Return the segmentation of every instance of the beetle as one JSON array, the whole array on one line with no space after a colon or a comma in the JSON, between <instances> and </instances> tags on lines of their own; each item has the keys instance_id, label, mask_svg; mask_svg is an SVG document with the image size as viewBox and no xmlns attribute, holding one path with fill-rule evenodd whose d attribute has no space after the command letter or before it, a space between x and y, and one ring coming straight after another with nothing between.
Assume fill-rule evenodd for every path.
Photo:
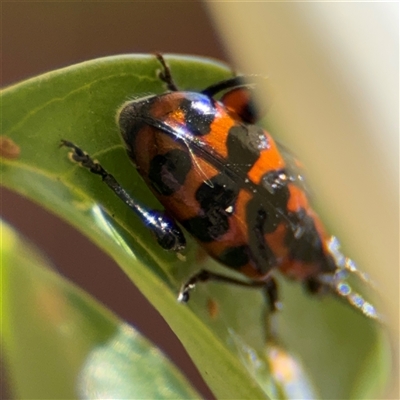
<instances>
[{"instance_id":1,"label":"beetle","mask_svg":"<svg viewBox=\"0 0 400 400\"><path fill-rule=\"evenodd\" d=\"M181 302L188 302L191 291L198 282L218 281L263 289L272 313L279 308L278 290L273 274L276 269L287 277L302 282L310 293L333 293L370 318L379 320L379 315L373 306L351 288L346 280L349 273L355 274L365 282L369 282L368 277L356 268L355 263L340 252L338 240L327 233L321 220L312 207L301 164L263 128L255 124L258 117L252 102L253 85L239 75L214 84L201 91L180 91L163 56L155 54L162 68L159 77L169 89L163 94L146 96L125 103L118 112L117 121L129 158L164 208L164 212L149 209L139 203L97 162L72 142L63 139L61 145L71 148L71 158L95 174L100 175L105 183L135 212L153 233L162 248L177 252L185 248L186 240L180 225L196 239L209 255L225 266L243 274L246 280L241 280L206 270L198 271L182 285L178 298Z\"/></svg>"}]
</instances>

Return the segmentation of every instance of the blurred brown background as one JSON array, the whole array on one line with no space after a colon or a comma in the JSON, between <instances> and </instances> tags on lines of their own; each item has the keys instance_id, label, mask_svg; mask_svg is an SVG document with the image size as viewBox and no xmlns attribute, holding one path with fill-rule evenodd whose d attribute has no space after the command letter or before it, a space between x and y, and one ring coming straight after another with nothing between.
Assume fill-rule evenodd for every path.
<instances>
[{"instance_id":1,"label":"blurred brown background","mask_svg":"<svg viewBox=\"0 0 400 400\"><path fill-rule=\"evenodd\" d=\"M213 26L202 3L192 1L174 2L155 2L109 3L46 2L24 3L10 2L2 4L2 87L39 74L86 60L121 53L150 53L155 51L201 55L226 60L226 56ZM0 211L2 217L46 253L61 273L85 289L124 319L132 324L151 340L155 342L181 369L205 398L214 398L178 341L163 319L137 290L115 263L75 230L34 204L7 190L1 189ZM2 385L2 398L10 398L6 385ZM77 257L68 250L72 247L76 249ZM3 374L3 381L7 382L7 370Z\"/></svg>"}]
</instances>

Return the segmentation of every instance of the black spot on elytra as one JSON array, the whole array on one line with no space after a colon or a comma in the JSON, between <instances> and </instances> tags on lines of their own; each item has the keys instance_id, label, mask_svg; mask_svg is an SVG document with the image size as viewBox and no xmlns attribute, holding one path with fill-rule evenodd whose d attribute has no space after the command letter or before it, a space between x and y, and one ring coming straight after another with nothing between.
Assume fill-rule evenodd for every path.
<instances>
[{"instance_id":1,"label":"black spot on elytra","mask_svg":"<svg viewBox=\"0 0 400 400\"><path fill-rule=\"evenodd\" d=\"M262 187L266 189L270 195L268 198L271 203L275 206L281 209L286 209L287 203L290 196L289 190L287 186L289 182L289 178L287 175L285 170L281 169L282 170L276 170L270 171L263 175L261 179L261 183Z\"/></svg>"},{"instance_id":2,"label":"black spot on elytra","mask_svg":"<svg viewBox=\"0 0 400 400\"><path fill-rule=\"evenodd\" d=\"M223 174L219 174L212 178L207 182L203 182L196 192L195 197L199 204L202 210L206 213L211 210L219 210L224 212L229 207L234 205L240 188L228 177Z\"/></svg>"},{"instance_id":3,"label":"black spot on elytra","mask_svg":"<svg viewBox=\"0 0 400 400\"><path fill-rule=\"evenodd\" d=\"M229 222L227 216L217 210L210 210L206 215L194 217L188 220L182 221L182 225L195 237L202 242L207 243L217 240L223 236L229 229Z\"/></svg>"},{"instance_id":4,"label":"black spot on elytra","mask_svg":"<svg viewBox=\"0 0 400 400\"><path fill-rule=\"evenodd\" d=\"M265 136L262 129L253 125L236 124L229 131L227 139L227 147L228 157L227 164L240 175L244 177L258 159L260 155L260 151L267 146Z\"/></svg>"},{"instance_id":5,"label":"black spot on elytra","mask_svg":"<svg viewBox=\"0 0 400 400\"><path fill-rule=\"evenodd\" d=\"M249 251L247 245L241 245L243 246L231 247L224 250L218 257L220 262L230 267L238 269L246 265L249 261L249 254L248 256Z\"/></svg>"},{"instance_id":6,"label":"black spot on elytra","mask_svg":"<svg viewBox=\"0 0 400 400\"><path fill-rule=\"evenodd\" d=\"M159 193L167 196L172 194L179 190L185 181L186 177L192 166L191 157L187 152L179 149L174 149L162 155L157 155L152 159L150 163L148 176L154 189Z\"/></svg>"},{"instance_id":7,"label":"black spot on elytra","mask_svg":"<svg viewBox=\"0 0 400 400\"><path fill-rule=\"evenodd\" d=\"M270 171L263 176L261 180L261 186L258 191L248 203L247 208L247 223L250 230L257 226L257 230L261 230L262 234L274 232L279 223L286 218L287 209L287 205L290 195L287 185L287 180L282 179L284 171Z\"/></svg>"},{"instance_id":8,"label":"black spot on elytra","mask_svg":"<svg viewBox=\"0 0 400 400\"><path fill-rule=\"evenodd\" d=\"M266 242L265 237L266 234L272 234L277 228L279 224L287 221L287 204L290 196L285 173L282 169L281 171L270 171L263 176L259 189L248 203L246 207L246 220L248 228L249 246L253 262L261 273L266 273L276 265L276 260L273 252Z\"/></svg>"},{"instance_id":9,"label":"black spot on elytra","mask_svg":"<svg viewBox=\"0 0 400 400\"><path fill-rule=\"evenodd\" d=\"M189 232L199 240L203 242L209 242L220 239L229 229L229 218L232 214L231 207L235 208L235 204L239 191L239 187L233 181L223 174L219 174L207 181L202 183L196 192L195 197L200 207L199 215L183 222L182 223Z\"/></svg>"},{"instance_id":10,"label":"black spot on elytra","mask_svg":"<svg viewBox=\"0 0 400 400\"><path fill-rule=\"evenodd\" d=\"M318 263L323 271L330 272L335 271L335 266L330 257L324 253L323 246L320 235L316 229L313 218L306 214L305 209L295 213L291 212L287 214L291 224L291 229L288 229L285 239L285 242L289 249L289 257L294 260L300 261L306 263Z\"/></svg>"},{"instance_id":11,"label":"black spot on elytra","mask_svg":"<svg viewBox=\"0 0 400 400\"><path fill-rule=\"evenodd\" d=\"M300 166L296 158L286 147L279 143L276 144L281 154L285 161L285 171L287 175L289 181L303 190L308 197L312 197L312 192L307 184L307 180L304 169Z\"/></svg>"},{"instance_id":12,"label":"black spot on elytra","mask_svg":"<svg viewBox=\"0 0 400 400\"><path fill-rule=\"evenodd\" d=\"M185 98L181 101L180 105L180 109L184 112L185 118L185 126L190 133L196 136L201 136L209 133L211 129L211 125L215 118L215 111L214 104L212 99L206 96L199 94L198 93L196 98Z\"/></svg>"},{"instance_id":13,"label":"black spot on elytra","mask_svg":"<svg viewBox=\"0 0 400 400\"><path fill-rule=\"evenodd\" d=\"M252 261L256 266L257 270L261 273L265 273L275 266L275 256L265 240L264 234L274 232L281 218L281 216L275 212L274 207L268 207L260 203L257 197L249 201L246 208L249 247Z\"/></svg>"}]
</instances>

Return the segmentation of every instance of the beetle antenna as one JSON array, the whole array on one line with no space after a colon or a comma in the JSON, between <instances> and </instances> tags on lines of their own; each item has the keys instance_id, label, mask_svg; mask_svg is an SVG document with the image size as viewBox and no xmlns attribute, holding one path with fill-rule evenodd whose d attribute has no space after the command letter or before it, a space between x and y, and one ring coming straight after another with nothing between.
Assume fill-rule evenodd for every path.
<instances>
[{"instance_id":1,"label":"beetle antenna","mask_svg":"<svg viewBox=\"0 0 400 400\"><path fill-rule=\"evenodd\" d=\"M173 91L179 91L179 89L174 80L172 76L171 71L165 59L161 53L155 53L155 55L157 59L160 63L162 67L162 71L159 72L159 77L167 86L168 90Z\"/></svg>"}]
</instances>

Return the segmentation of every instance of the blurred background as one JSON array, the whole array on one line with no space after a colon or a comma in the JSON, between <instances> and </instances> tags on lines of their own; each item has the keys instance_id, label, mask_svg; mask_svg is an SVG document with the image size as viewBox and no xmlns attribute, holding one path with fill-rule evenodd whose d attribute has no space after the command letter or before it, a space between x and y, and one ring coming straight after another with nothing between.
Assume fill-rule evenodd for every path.
<instances>
[{"instance_id":1,"label":"blurred background","mask_svg":"<svg viewBox=\"0 0 400 400\"><path fill-rule=\"evenodd\" d=\"M397 316L392 325L398 328L398 253L399 245L398 222L398 112L399 108L398 93L398 4L346 3L255 3L249 2L229 3L221 2L208 4L214 16L210 17L205 3L191 1L159 2L109 2L105 3L65 2L2 2L2 87L39 74L86 60L120 53L180 53L207 56L230 62L245 72L269 75L276 125L287 143L307 162L310 178L321 193L318 200L330 208L328 222L362 262L384 289L390 316ZM160 316L139 293L114 262L72 228L40 208L6 189L1 189L1 216L46 253L61 272L93 295L159 345L189 378L206 399L213 397L178 341ZM217 30L217 23L227 43L225 48ZM75 248L79 258L68 252L71 247ZM6 386L2 385L4 398L9 397ZM380 92L370 88L377 82ZM370 68L366 73L362 68L362 64Z\"/></svg>"}]
</instances>

